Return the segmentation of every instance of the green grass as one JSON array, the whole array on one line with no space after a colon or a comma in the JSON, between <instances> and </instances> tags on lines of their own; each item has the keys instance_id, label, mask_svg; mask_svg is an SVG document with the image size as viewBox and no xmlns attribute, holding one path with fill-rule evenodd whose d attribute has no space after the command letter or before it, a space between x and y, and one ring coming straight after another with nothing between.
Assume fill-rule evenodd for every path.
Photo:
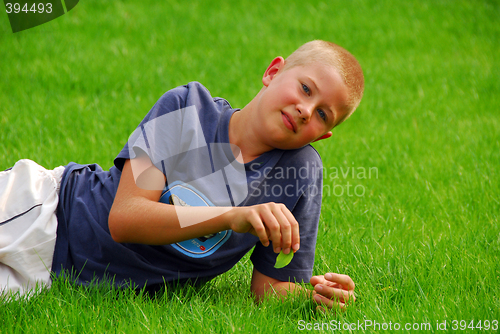
<instances>
[{"instance_id":1,"label":"green grass","mask_svg":"<svg viewBox=\"0 0 500 334\"><path fill-rule=\"evenodd\" d=\"M298 322L353 322L368 320L384 323L430 323L436 332L436 322L459 320L500 320L500 213L500 49L500 4L496 1L330 1L317 4L298 1L278 1L268 4L246 1L217 4L213 2L103 1L86 0L58 20L12 35L6 14L0 14L0 171L22 158L30 158L49 168L70 162L97 163L108 169L130 133L164 91L192 80L201 81L214 95L226 97L234 107L243 107L260 88L263 71L274 56L287 55L302 43L315 38L331 40L349 49L359 60L365 70L366 90L361 106L349 120L334 131L334 137L316 144L327 170L314 274L330 271L349 274L355 281L358 300L347 312L324 315L316 312L310 303L295 299L254 304L249 291L251 264L247 257L230 271L199 289L188 287L172 289L156 298L126 290L75 287L62 279L35 298L0 305L0 332L197 332L259 332L280 333L299 332ZM347 167L356 168L356 173L342 176ZM364 178L359 171L377 170Z\"/></svg>"}]
</instances>

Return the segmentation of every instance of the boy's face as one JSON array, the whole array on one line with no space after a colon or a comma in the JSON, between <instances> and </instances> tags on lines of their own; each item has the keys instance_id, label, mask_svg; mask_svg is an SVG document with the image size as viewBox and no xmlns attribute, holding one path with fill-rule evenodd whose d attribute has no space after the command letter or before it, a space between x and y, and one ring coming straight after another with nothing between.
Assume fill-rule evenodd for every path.
<instances>
[{"instance_id":1,"label":"boy's face","mask_svg":"<svg viewBox=\"0 0 500 334\"><path fill-rule=\"evenodd\" d=\"M321 64L313 64L302 66L298 66L282 71L284 64L283 58L277 57L270 65L264 74L263 81L264 87L259 98L257 112L259 117L253 118L258 121L261 134L261 138L265 138L269 146L282 149L297 149L314 141L330 137L332 128L347 114L346 102L348 95L348 91L341 77L335 69L329 66Z\"/></svg>"}]
</instances>

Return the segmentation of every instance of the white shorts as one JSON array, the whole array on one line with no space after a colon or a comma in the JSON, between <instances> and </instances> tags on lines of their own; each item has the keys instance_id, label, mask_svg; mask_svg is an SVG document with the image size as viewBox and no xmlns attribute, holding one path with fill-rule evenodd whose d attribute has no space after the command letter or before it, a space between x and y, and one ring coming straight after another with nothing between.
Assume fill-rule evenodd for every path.
<instances>
[{"instance_id":1,"label":"white shorts","mask_svg":"<svg viewBox=\"0 0 500 334\"><path fill-rule=\"evenodd\" d=\"M60 166L53 170L47 170L31 160L20 160L11 169L0 172L0 294L10 292L19 292L19 295L26 295L43 286L50 286L51 280L51 268L56 238L57 223L56 212L59 195L59 189L64 168Z\"/></svg>"}]
</instances>

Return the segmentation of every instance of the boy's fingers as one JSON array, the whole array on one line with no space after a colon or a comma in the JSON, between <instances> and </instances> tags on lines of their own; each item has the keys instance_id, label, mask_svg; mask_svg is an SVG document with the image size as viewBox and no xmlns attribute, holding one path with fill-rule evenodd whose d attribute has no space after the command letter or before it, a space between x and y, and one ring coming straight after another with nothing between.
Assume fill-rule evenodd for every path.
<instances>
[{"instance_id":1,"label":"boy's fingers","mask_svg":"<svg viewBox=\"0 0 500 334\"><path fill-rule=\"evenodd\" d=\"M315 294L313 298L316 303L324 309L325 306L330 309L335 308L345 309L345 303L336 300L332 300L324 297L319 294Z\"/></svg>"},{"instance_id":2,"label":"boy's fingers","mask_svg":"<svg viewBox=\"0 0 500 334\"><path fill-rule=\"evenodd\" d=\"M258 215L251 215L248 220L249 222L252 226L256 236L259 237L260 242L266 247L270 245L269 244L268 234L264 225L262 221Z\"/></svg>"},{"instance_id":3,"label":"boy's fingers","mask_svg":"<svg viewBox=\"0 0 500 334\"><path fill-rule=\"evenodd\" d=\"M282 211L289 223L291 227L291 246L293 251L297 251L300 247L300 238L299 225L292 213L289 211L287 207L283 205Z\"/></svg>"},{"instance_id":4,"label":"boy's fingers","mask_svg":"<svg viewBox=\"0 0 500 334\"><path fill-rule=\"evenodd\" d=\"M269 203L261 206L259 217L263 227L266 231L266 239L272 242L274 252L279 253L282 249L286 254L293 250L295 251L300 248L300 244L299 225L289 210L282 204ZM261 235L256 227L259 226L256 221L251 220L251 223L264 246Z\"/></svg>"},{"instance_id":5,"label":"boy's fingers","mask_svg":"<svg viewBox=\"0 0 500 334\"><path fill-rule=\"evenodd\" d=\"M314 287L317 284L326 284L326 282L329 282L325 280L323 275L318 275L311 277L310 282Z\"/></svg>"},{"instance_id":6,"label":"boy's fingers","mask_svg":"<svg viewBox=\"0 0 500 334\"><path fill-rule=\"evenodd\" d=\"M292 243L292 233L293 233L291 224L286 216L283 211L283 205L278 205L273 208L273 213L278 221L280 226L281 238L281 247L284 253L287 254L291 251Z\"/></svg>"},{"instance_id":7,"label":"boy's fingers","mask_svg":"<svg viewBox=\"0 0 500 334\"><path fill-rule=\"evenodd\" d=\"M314 276L310 279L310 283L314 286L318 284L320 284L332 287L336 287L340 286L340 284L326 280L323 275L317 275L319 276Z\"/></svg>"},{"instance_id":8,"label":"boy's fingers","mask_svg":"<svg viewBox=\"0 0 500 334\"><path fill-rule=\"evenodd\" d=\"M319 284L314 287L315 292L316 290L317 294L319 294L328 299L343 302L347 302L352 299L354 301L355 299L353 291L350 291L342 289L330 287Z\"/></svg>"},{"instance_id":9,"label":"boy's fingers","mask_svg":"<svg viewBox=\"0 0 500 334\"><path fill-rule=\"evenodd\" d=\"M265 208L261 214L262 219L266 227L270 234L270 238L275 253L279 253L281 249L281 230L280 225L273 213L269 208Z\"/></svg>"},{"instance_id":10,"label":"boy's fingers","mask_svg":"<svg viewBox=\"0 0 500 334\"><path fill-rule=\"evenodd\" d=\"M337 283L341 285L347 290L353 290L355 289L355 285L354 281L347 275L345 275L334 273L328 273L324 275L325 279L331 282Z\"/></svg>"}]
</instances>

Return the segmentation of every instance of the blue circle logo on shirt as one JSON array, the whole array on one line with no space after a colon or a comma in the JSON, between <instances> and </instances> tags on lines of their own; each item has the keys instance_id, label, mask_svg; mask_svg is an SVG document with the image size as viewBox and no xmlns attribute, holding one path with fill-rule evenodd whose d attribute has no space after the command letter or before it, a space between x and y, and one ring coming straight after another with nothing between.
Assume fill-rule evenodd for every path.
<instances>
[{"instance_id":1,"label":"blue circle logo on shirt","mask_svg":"<svg viewBox=\"0 0 500 334\"><path fill-rule=\"evenodd\" d=\"M173 248L186 255L193 258L201 258L206 257L212 254L226 242L232 234L231 229L213 234L176 243L171 245ZM175 182L171 185L169 185L160 198L160 202L173 205L186 206L213 206L210 200L195 188L187 184L180 182Z\"/></svg>"}]
</instances>

